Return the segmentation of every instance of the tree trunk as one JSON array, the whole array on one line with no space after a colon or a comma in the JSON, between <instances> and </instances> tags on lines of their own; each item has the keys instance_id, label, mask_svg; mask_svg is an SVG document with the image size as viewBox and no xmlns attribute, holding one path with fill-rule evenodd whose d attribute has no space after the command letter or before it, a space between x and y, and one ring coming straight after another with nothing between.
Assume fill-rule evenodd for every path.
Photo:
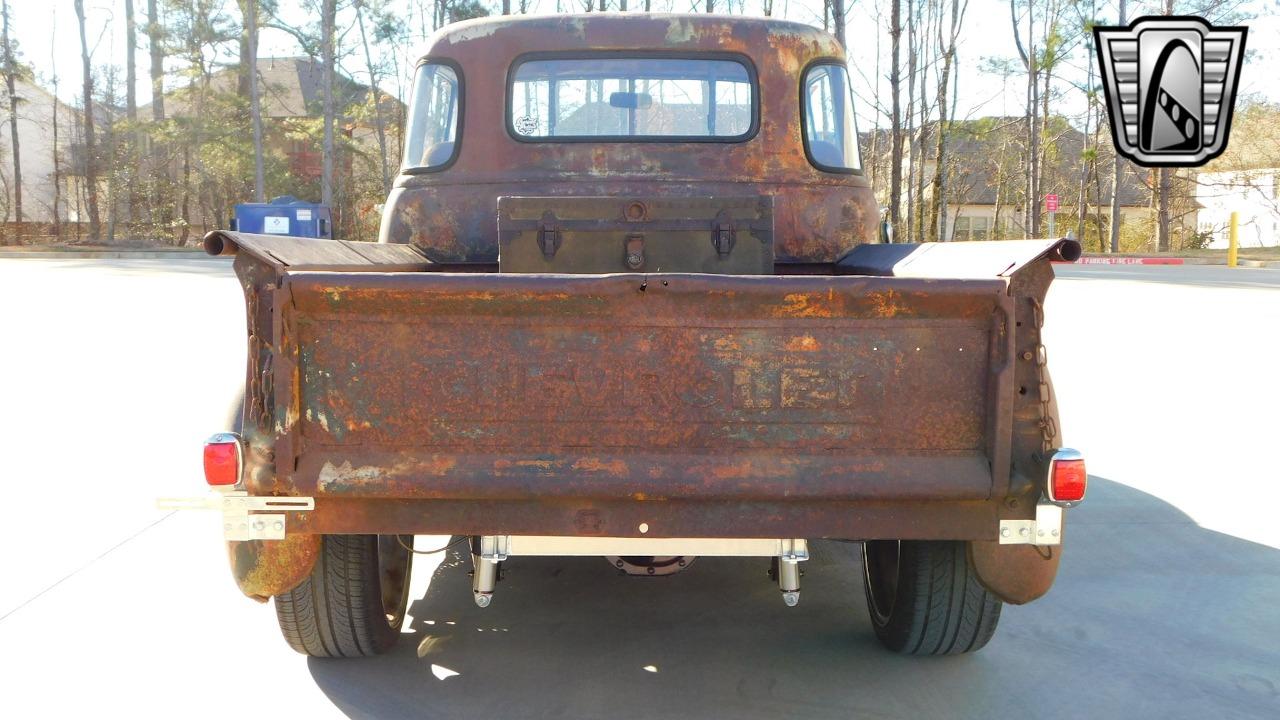
<instances>
[{"instance_id":1,"label":"tree trunk","mask_svg":"<svg viewBox=\"0 0 1280 720\"><path fill-rule=\"evenodd\" d=\"M126 46L126 117L132 123L137 121L136 74L135 66L137 41L134 0L125 0Z\"/></svg>"},{"instance_id":2,"label":"tree trunk","mask_svg":"<svg viewBox=\"0 0 1280 720\"><path fill-rule=\"evenodd\" d=\"M91 240L100 240L101 224L98 203L93 110L93 81L86 35L84 5L83 0L74 0L75 11L78 19L82 61L83 83L83 131L85 151L84 156L84 175L89 213L89 235Z\"/></svg>"},{"instance_id":3,"label":"tree trunk","mask_svg":"<svg viewBox=\"0 0 1280 720\"><path fill-rule=\"evenodd\" d=\"M706 13L714 13L715 4L714 0L706 0L705 5Z\"/></svg>"},{"instance_id":4,"label":"tree trunk","mask_svg":"<svg viewBox=\"0 0 1280 720\"><path fill-rule=\"evenodd\" d=\"M109 118L103 127L106 159L105 167L106 173L106 244L113 245L116 241L116 230L118 219L118 207L119 179L116 172L118 156L118 140L115 125ZM113 68L108 67L105 74L103 106L107 108L118 107L115 92L117 77Z\"/></svg>"},{"instance_id":5,"label":"tree trunk","mask_svg":"<svg viewBox=\"0 0 1280 720\"><path fill-rule=\"evenodd\" d=\"M157 0L148 0L148 21L147 32L149 45L150 65L150 75L152 87L152 119L158 122L165 119L163 87L163 66L164 50L162 44L162 28L159 16Z\"/></svg>"},{"instance_id":6,"label":"tree trunk","mask_svg":"<svg viewBox=\"0 0 1280 720\"><path fill-rule=\"evenodd\" d=\"M1158 168L1157 173L1157 206L1156 210L1157 222L1157 251L1167 253L1170 249L1170 190L1173 170L1169 168ZM1165 0L1164 7L1164 15L1173 15L1173 0Z\"/></svg>"},{"instance_id":7,"label":"tree trunk","mask_svg":"<svg viewBox=\"0 0 1280 720\"><path fill-rule=\"evenodd\" d=\"M13 172L14 205L17 228L18 245L21 243L23 215L22 202L22 183L17 110L18 101L15 84L16 66L10 36L10 11L8 1L3 2L3 29L4 75L9 98L9 106Z\"/></svg>"},{"instance_id":8,"label":"tree trunk","mask_svg":"<svg viewBox=\"0 0 1280 720\"><path fill-rule=\"evenodd\" d=\"M1003 174L998 172L996 177L995 194L992 223L990 234L991 239L996 240L1003 239L1000 223L1003 206L1003 194L1002 190Z\"/></svg>"},{"instance_id":9,"label":"tree trunk","mask_svg":"<svg viewBox=\"0 0 1280 720\"><path fill-rule=\"evenodd\" d=\"M929 223L936 241L946 241L946 185L945 181L946 143L949 127L947 92L954 61L957 39L962 16L958 0L952 0L951 11L950 36L943 46L942 23L939 21L939 45L944 48L943 66L939 80L937 99L939 110L939 120L936 134L935 165Z\"/></svg>"},{"instance_id":10,"label":"tree trunk","mask_svg":"<svg viewBox=\"0 0 1280 720\"><path fill-rule=\"evenodd\" d=\"M332 206L333 200L334 167L334 134L335 116L333 79L335 59L334 37L336 18L336 0L322 0L322 24L323 102L323 137L321 191L321 203L327 206Z\"/></svg>"},{"instance_id":11,"label":"tree trunk","mask_svg":"<svg viewBox=\"0 0 1280 720\"><path fill-rule=\"evenodd\" d=\"M1039 183L1040 133L1038 120L1039 110L1039 91L1033 18L1034 3L1028 1L1028 134L1029 158L1025 223L1031 238L1040 237L1040 188Z\"/></svg>"},{"instance_id":12,"label":"tree trunk","mask_svg":"<svg viewBox=\"0 0 1280 720\"><path fill-rule=\"evenodd\" d=\"M916 42L916 36L918 25L918 17L915 12L916 6L914 0L908 0L906 25L907 41L907 99L905 132L909 133L907 152L907 196L905 225L903 234L907 242L919 242L916 236L917 214L916 175L919 156L919 140L918 127L912 128L916 123L916 82L919 59Z\"/></svg>"},{"instance_id":13,"label":"tree trunk","mask_svg":"<svg viewBox=\"0 0 1280 720\"><path fill-rule=\"evenodd\" d=\"M191 148L190 144L183 144L183 178L180 208L181 218L183 219L177 245L185 246L189 236L190 228L191 162Z\"/></svg>"},{"instance_id":14,"label":"tree trunk","mask_svg":"<svg viewBox=\"0 0 1280 720\"><path fill-rule=\"evenodd\" d=\"M890 68L891 104L891 133L890 196L890 221L895 237L898 231L901 218L901 191L902 137L900 95L901 85L900 62L901 12L901 0L892 0L890 35L892 39L891 46L892 63Z\"/></svg>"},{"instance_id":15,"label":"tree trunk","mask_svg":"<svg viewBox=\"0 0 1280 720\"><path fill-rule=\"evenodd\" d=\"M58 151L59 131L59 107L60 103L55 101L52 105L52 153L53 205L51 214L52 218L54 241L60 243L62 230L60 217L61 203L61 165ZM52 86L54 99L58 97L58 80L56 62L58 53L56 44L53 40L56 36L56 11L54 11L51 26L51 50Z\"/></svg>"},{"instance_id":16,"label":"tree trunk","mask_svg":"<svg viewBox=\"0 0 1280 720\"><path fill-rule=\"evenodd\" d=\"M1120 236L1121 220L1120 199L1122 167L1122 157L1116 152L1113 163L1112 192L1110 207L1110 221L1109 225L1110 243L1110 251L1117 254L1120 250ZM1126 0L1119 0L1119 25L1124 25L1126 21Z\"/></svg>"},{"instance_id":17,"label":"tree trunk","mask_svg":"<svg viewBox=\"0 0 1280 720\"><path fill-rule=\"evenodd\" d=\"M1157 179L1156 205L1157 227L1157 252L1167 252L1171 250L1170 235L1170 194L1172 175L1172 168L1160 168L1156 171Z\"/></svg>"},{"instance_id":18,"label":"tree trunk","mask_svg":"<svg viewBox=\"0 0 1280 720\"><path fill-rule=\"evenodd\" d=\"M260 203L265 201L264 153L263 142L263 130L257 65L258 25L258 0L246 0L247 11L245 18L248 40L248 75L251 125L252 124L255 172L254 181L254 201Z\"/></svg>"},{"instance_id":19,"label":"tree trunk","mask_svg":"<svg viewBox=\"0 0 1280 720\"><path fill-rule=\"evenodd\" d=\"M389 193L391 186L391 177L388 158L385 123L382 112L382 105L377 81L378 75L372 57L363 19L363 3L357 3L355 7L357 20L366 59L367 68L370 80L369 93L370 101L373 105L376 135L378 139L380 167L384 194ZM623 10L625 10L625 0L623 0Z\"/></svg>"},{"instance_id":20,"label":"tree trunk","mask_svg":"<svg viewBox=\"0 0 1280 720\"><path fill-rule=\"evenodd\" d=\"M134 0L125 0L126 50L126 118L131 126L125 140L128 160L122 170L125 175L126 187L124 212L126 221L135 220L134 209L137 205L137 195L135 182L137 150L141 144L141 133L137 126L136 63L137 36Z\"/></svg>"},{"instance_id":21,"label":"tree trunk","mask_svg":"<svg viewBox=\"0 0 1280 720\"><path fill-rule=\"evenodd\" d=\"M163 79L163 62L164 58L163 31L157 0L148 0L147 33L150 66L149 71L152 93L152 122L159 123L165 119ZM169 198L162 197L160 189L162 183L172 176L166 160L167 148L153 136L151 147L150 170L152 177L148 178L149 200L146 216L153 223L158 222L167 228L172 218L172 204Z\"/></svg>"},{"instance_id":22,"label":"tree trunk","mask_svg":"<svg viewBox=\"0 0 1280 720\"><path fill-rule=\"evenodd\" d=\"M843 48L846 44L846 9L845 0L831 0L832 17L832 21L834 28L834 35Z\"/></svg>"},{"instance_id":23,"label":"tree trunk","mask_svg":"<svg viewBox=\"0 0 1280 720\"><path fill-rule=\"evenodd\" d=\"M510 0L503 0L502 5L502 15L511 15L511 5Z\"/></svg>"}]
</instances>

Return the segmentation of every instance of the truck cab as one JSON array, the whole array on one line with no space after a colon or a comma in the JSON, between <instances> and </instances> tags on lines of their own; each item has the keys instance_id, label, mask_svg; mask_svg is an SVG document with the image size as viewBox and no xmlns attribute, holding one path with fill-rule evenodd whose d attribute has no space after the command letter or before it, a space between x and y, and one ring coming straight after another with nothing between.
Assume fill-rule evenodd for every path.
<instances>
[{"instance_id":1,"label":"truck cab","mask_svg":"<svg viewBox=\"0 0 1280 720\"><path fill-rule=\"evenodd\" d=\"M379 241L416 245L434 262L493 266L499 257L497 198L506 196L609 197L621 201L669 198L766 196L772 199L775 262L779 273L833 261L857 245L877 242L878 210L862 166L845 54L833 37L819 29L786 21L707 15L641 15L596 14L489 18L448 26L435 36L418 66L407 129L402 170L385 207Z\"/></svg>"}]
</instances>

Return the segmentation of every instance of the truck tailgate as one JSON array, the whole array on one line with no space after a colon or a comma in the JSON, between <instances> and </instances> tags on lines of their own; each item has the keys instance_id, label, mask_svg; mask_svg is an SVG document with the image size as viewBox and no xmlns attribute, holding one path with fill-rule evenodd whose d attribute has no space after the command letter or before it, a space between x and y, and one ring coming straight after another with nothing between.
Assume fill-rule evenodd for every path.
<instances>
[{"instance_id":1,"label":"truck tailgate","mask_svg":"<svg viewBox=\"0 0 1280 720\"><path fill-rule=\"evenodd\" d=\"M278 334L274 360L275 480L292 493L328 497L506 500L523 499L814 501L987 500L1007 487L1012 417L1012 304L1005 279L941 280L885 277L653 275L523 275L290 271L274 293Z\"/></svg>"}]
</instances>

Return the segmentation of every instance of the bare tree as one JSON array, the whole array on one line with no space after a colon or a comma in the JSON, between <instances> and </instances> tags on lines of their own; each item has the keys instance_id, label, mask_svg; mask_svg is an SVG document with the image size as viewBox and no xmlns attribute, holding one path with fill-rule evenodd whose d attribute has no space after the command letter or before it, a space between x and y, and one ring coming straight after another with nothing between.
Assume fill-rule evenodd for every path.
<instances>
[{"instance_id":1,"label":"bare tree","mask_svg":"<svg viewBox=\"0 0 1280 720\"><path fill-rule=\"evenodd\" d=\"M1120 251L1120 228L1121 224L1120 203L1121 177L1123 168L1121 157L1118 153L1114 156L1110 211L1110 246L1111 252L1116 253ZM1119 0L1119 25L1124 25L1126 21L1126 0Z\"/></svg>"},{"instance_id":2,"label":"bare tree","mask_svg":"<svg viewBox=\"0 0 1280 720\"><path fill-rule=\"evenodd\" d=\"M61 104L58 100L58 78L56 64L58 53L56 43L52 41L56 34L56 9L52 11L50 54L52 73L51 82L53 91L52 114L52 153L53 205L51 214L52 218L54 241L61 241L61 164L59 154L59 108Z\"/></svg>"},{"instance_id":3,"label":"bare tree","mask_svg":"<svg viewBox=\"0 0 1280 720\"><path fill-rule=\"evenodd\" d=\"M258 0L246 0L245 22L248 47L248 75L250 106L250 114L253 136L254 162L254 202L265 202L265 192L263 130L257 61L258 49L258 23L259 5Z\"/></svg>"},{"instance_id":4,"label":"bare tree","mask_svg":"<svg viewBox=\"0 0 1280 720\"><path fill-rule=\"evenodd\" d=\"M131 123L137 121L136 77L135 62L137 43L134 0L125 0L126 46L126 117Z\"/></svg>"},{"instance_id":5,"label":"bare tree","mask_svg":"<svg viewBox=\"0 0 1280 720\"><path fill-rule=\"evenodd\" d=\"M91 240L100 240L101 222L99 212L96 167L93 108L93 79L86 36L84 4L82 0L74 0L74 6L78 21L82 63L83 81L83 109L84 171L85 189L89 213L89 235Z\"/></svg>"},{"instance_id":6,"label":"bare tree","mask_svg":"<svg viewBox=\"0 0 1280 720\"><path fill-rule=\"evenodd\" d=\"M902 140L902 123L900 102L901 86L900 61L901 17L901 0L892 0L890 24L891 52L890 82L892 99L891 122L890 204L890 221L896 235L901 219L901 187L902 179L901 168L903 155Z\"/></svg>"},{"instance_id":7,"label":"bare tree","mask_svg":"<svg viewBox=\"0 0 1280 720\"><path fill-rule=\"evenodd\" d=\"M20 140L18 130L18 98L15 85L18 71L14 55L10 31L10 11L8 1L4 0L2 9L3 15L3 55L5 83L8 91L13 170L13 190L15 219L19 226L23 222L22 182L20 153Z\"/></svg>"},{"instance_id":8,"label":"bare tree","mask_svg":"<svg viewBox=\"0 0 1280 720\"><path fill-rule=\"evenodd\" d=\"M919 0L908 0L906 25L907 41L907 94L906 119L904 132L910 132L909 137L903 140L907 142L906 213L904 227L904 234L908 242L917 242L916 231L918 218L916 211L917 196L915 179L917 164L919 157L919 132L923 124L916 121L916 83L921 58L917 48L916 39L919 23L919 19L916 13ZM910 130L915 124L915 131Z\"/></svg>"},{"instance_id":9,"label":"bare tree","mask_svg":"<svg viewBox=\"0 0 1280 720\"><path fill-rule=\"evenodd\" d=\"M841 46L845 46L846 42L846 9L845 0L830 0L831 6L832 21L834 28L834 34Z\"/></svg>"},{"instance_id":10,"label":"bare tree","mask_svg":"<svg viewBox=\"0 0 1280 720\"><path fill-rule=\"evenodd\" d=\"M157 122L165 120L163 78L164 74L163 69L164 50L162 42L163 36L163 27L160 20L157 0L148 0L148 18L147 33L149 46L150 64L150 75L152 87L152 119Z\"/></svg>"},{"instance_id":11,"label":"bare tree","mask_svg":"<svg viewBox=\"0 0 1280 720\"><path fill-rule=\"evenodd\" d=\"M164 30L159 13L158 0L148 0L146 33L149 47L149 74L151 82L151 96L152 122L159 123L165 119L164 77L163 68L165 49L163 44ZM154 222L158 219L163 223L171 218L171 203L161 201L159 177L169 178L169 168L165 160L165 149L162 143L153 140L151 147L150 170L152 176L147 184L149 191L149 198L147 214L148 219Z\"/></svg>"},{"instance_id":12,"label":"bare tree","mask_svg":"<svg viewBox=\"0 0 1280 720\"><path fill-rule=\"evenodd\" d=\"M1016 46L1027 75L1026 106L1026 133L1028 146L1026 182L1026 196L1024 200L1024 219L1027 230L1032 237L1039 236L1039 175L1038 171L1039 147L1039 92L1034 23L1034 0L1027 0L1027 38L1025 47L1015 8L1016 0L1010 0L1010 11Z\"/></svg>"},{"instance_id":13,"label":"bare tree","mask_svg":"<svg viewBox=\"0 0 1280 720\"><path fill-rule=\"evenodd\" d=\"M1155 170L1156 185L1155 192L1156 198L1157 250L1162 253L1171 250L1170 239L1170 192L1173 175L1173 168L1162 167ZM1174 0L1165 0L1163 10L1165 15L1174 15Z\"/></svg>"},{"instance_id":14,"label":"bare tree","mask_svg":"<svg viewBox=\"0 0 1280 720\"><path fill-rule=\"evenodd\" d=\"M378 88L378 72L374 63L364 23L364 0L356 0L355 5L356 17L363 46L369 78L369 101L372 105L374 114L376 136L378 141L383 187L385 192L389 192L391 185L391 177L388 159L386 129L382 109L381 94Z\"/></svg>"},{"instance_id":15,"label":"bare tree","mask_svg":"<svg viewBox=\"0 0 1280 720\"><path fill-rule=\"evenodd\" d=\"M943 68L938 78L937 103L939 110L936 138L934 176L932 182L933 191L930 209L929 227L937 240L944 240L946 236L946 148L949 124L947 96L950 77L955 66L956 47L960 30L969 0L962 5L958 0L951 0L949 33L944 37L942 22L938 23L938 47L943 59Z\"/></svg>"},{"instance_id":16,"label":"bare tree","mask_svg":"<svg viewBox=\"0 0 1280 720\"><path fill-rule=\"evenodd\" d=\"M333 202L335 140L334 136L335 114L334 86L335 46L336 0L322 0L321 13L321 42L323 73L323 132L321 198L322 204L331 206Z\"/></svg>"}]
</instances>

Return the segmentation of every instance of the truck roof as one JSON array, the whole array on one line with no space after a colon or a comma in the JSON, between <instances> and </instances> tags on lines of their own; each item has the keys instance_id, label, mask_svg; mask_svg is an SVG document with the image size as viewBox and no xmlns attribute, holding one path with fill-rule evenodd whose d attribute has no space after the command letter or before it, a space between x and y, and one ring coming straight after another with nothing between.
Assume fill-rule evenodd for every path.
<instances>
[{"instance_id":1,"label":"truck roof","mask_svg":"<svg viewBox=\"0 0 1280 720\"><path fill-rule=\"evenodd\" d=\"M428 42L424 57L453 56L455 51L481 47L489 54L499 49L507 51L499 54L505 62L527 52L622 49L738 52L753 58L784 61L784 69L794 74L810 59L821 57L844 57L844 51L832 35L820 29L800 23L776 19L706 14L650 14L601 12L594 13L535 16L495 16L465 21L449 25L436 32Z\"/></svg>"}]
</instances>

